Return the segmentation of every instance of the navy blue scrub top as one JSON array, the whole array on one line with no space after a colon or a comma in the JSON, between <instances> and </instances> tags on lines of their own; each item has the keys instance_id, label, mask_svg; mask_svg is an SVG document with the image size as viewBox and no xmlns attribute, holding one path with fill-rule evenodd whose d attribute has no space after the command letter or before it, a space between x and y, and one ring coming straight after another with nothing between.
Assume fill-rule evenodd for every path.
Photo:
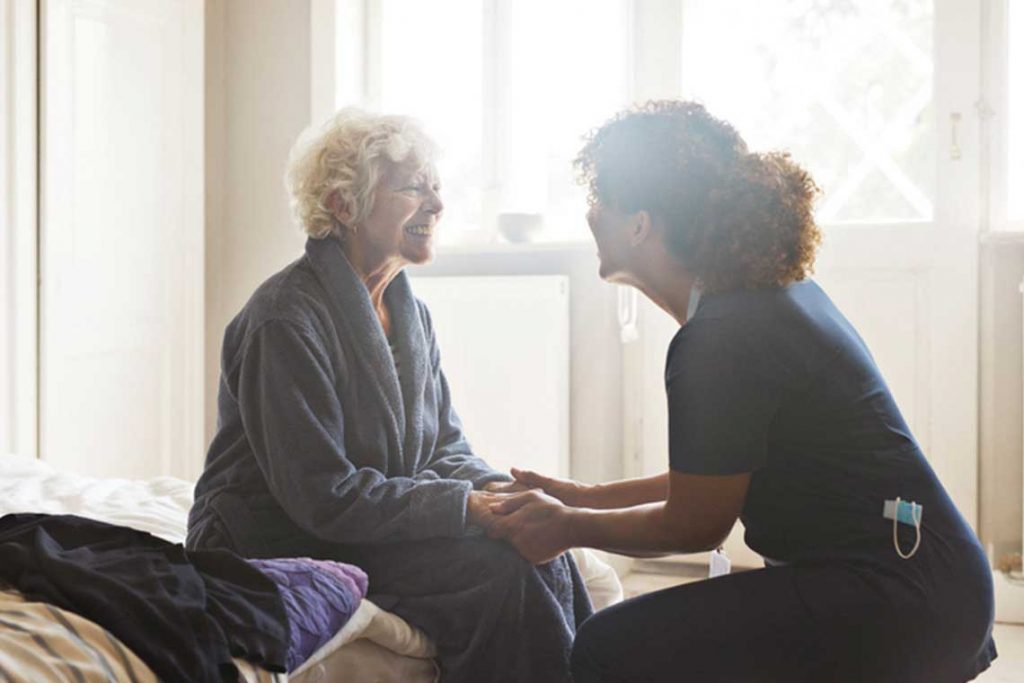
<instances>
[{"instance_id":1,"label":"navy blue scrub top","mask_svg":"<svg viewBox=\"0 0 1024 683\"><path fill-rule=\"evenodd\" d=\"M669 348L666 369L668 399L670 467L676 472L704 475L753 474L740 519L746 527L746 544L764 556L779 561L875 556L895 559L891 521L882 517L884 500L899 497L923 504L924 545L934 533L949 540L961 539L978 550L977 540L942 487L903 418L865 343L820 287L810 280L779 288L703 295L692 318L678 331ZM900 524L900 536L905 553L914 545L914 529Z\"/></svg>"}]
</instances>

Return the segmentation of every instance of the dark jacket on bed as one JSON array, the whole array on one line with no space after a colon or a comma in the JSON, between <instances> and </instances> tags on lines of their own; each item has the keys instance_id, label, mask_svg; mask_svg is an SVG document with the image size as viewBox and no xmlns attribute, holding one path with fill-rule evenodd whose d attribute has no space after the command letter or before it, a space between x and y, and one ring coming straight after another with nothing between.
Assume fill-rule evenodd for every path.
<instances>
[{"instance_id":1,"label":"dark jacket on bed","mask_svg":"<svg viewBox=\"0 0 1024 683\"><path fill-rule=\"evenodd\" d=\"M245 658L271 671L286 672L290 626L281 594L269 576L226 550L187 552L181 547L144 532L73 515L21 513L0 517L0 581L9 583L30 600L46 602L95 622L138 655L164 683L211 683L240 680L233 656ZM76 682L99 679L80 671L71 658L64 661ZM0 680L39 681L18 675L28 672L5 672L0 666ZM43 632L34 637L41 647L49 648ZM0 631L11 627L0 613ZM63 627L78 637L67 622Z\"/></svg>"},{"instance_id":2,"label":"dark jacket on bed","mask_svg":"<svg viewBox=\"0 0 1024 683\"><path fill-rule=\"evenodd\" d=\"M236 551L249 556L279 555L293 547L296 555L318 542L360 544L466 535L465 503L469 491L491 481L508 479L474 456L452 407L428 311L413 295L404 272L394 279L386 293L400 373L364 285L349 264L337 239L308 240L305 255L262 284L226 330L223 347L217 434L210 447L189 518L188 547L210 546L212 538L227 539Z\"/></svg>"}]
</instances>

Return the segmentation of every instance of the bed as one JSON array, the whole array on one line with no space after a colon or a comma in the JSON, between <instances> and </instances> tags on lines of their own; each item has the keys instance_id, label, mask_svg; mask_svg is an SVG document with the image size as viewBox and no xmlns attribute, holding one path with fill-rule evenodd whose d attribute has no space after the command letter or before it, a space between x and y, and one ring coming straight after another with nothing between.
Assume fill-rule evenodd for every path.
<instances>
[{"instance_id":1,"label":"bed","mask_svg":"<svg viewBox=\"0 0 1024 683\"><path fill-rule=\"evenodd\" d=\"M12 455L0 457L0 516L13 512L36 512L77 515L138 529L175 543L184 541L187 514L192 502L192 483L164 476L145 480L104 479L59 472L41 460ZM0 680L17 672L16 680L47 681L75 680L80 673L84 681L134 680L143 683L158 680L142 661L99 626L79 616L41 603L30 603L14 590L0 586ZM364 599L349 622L290 676L263 671L246 662L237 662L245 680L255 683L301 683L331 680L424 683L438 680L433 644L424 634L400 618ZM591 551L573 551L597 610L622 599L622 587L614 571Z\"/></svg>"}]
</instances>

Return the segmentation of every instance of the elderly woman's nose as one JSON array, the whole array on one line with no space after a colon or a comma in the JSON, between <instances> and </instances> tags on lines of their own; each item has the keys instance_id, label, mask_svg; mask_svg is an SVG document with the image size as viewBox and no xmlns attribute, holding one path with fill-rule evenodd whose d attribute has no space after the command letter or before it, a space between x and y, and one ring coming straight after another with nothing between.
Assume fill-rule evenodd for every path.
<instances>
[{"instance_id":1,"label":"elderly woman's nose","mask_svg":"<svg viewBox=\"0 0 1024 683\"><path fill-rule=\"evenodd\" d=\"M439 214L444 210L444 204L440 196L440 190L431 188L429 191L426 203L428 211Z\"/></svg>"}]
</instances>

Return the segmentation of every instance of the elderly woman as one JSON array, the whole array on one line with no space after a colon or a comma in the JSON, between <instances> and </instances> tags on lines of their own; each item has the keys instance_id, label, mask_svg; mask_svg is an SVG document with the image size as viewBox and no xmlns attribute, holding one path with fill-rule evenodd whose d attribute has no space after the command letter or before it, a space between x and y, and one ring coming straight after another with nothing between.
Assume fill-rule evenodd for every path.
<instances>
[{"instance_id":1,"label":"elderly woman","mask_svg":"<svg viewBox=\"0 0 1024 683\"><path fill-rule=\"evenodd\" d=\"M545 489L520 493L492 506L501 516L489 533L509 539L533 561L547 561L571 546L591 546L635 554L707 551L721 544L739 516L746 527L746 543L766 558L767 567L644 595L598 613L581 628L572 653L574 682L784 681L959 682L973 678L994 659L992 576L979 542L942 487L904 421L864 342L819 286L807 278L821 236L810 211L817 190L810 177L783 154L751 154L736 131L695 103L655 102L616 117L593 134L576 160L593 202L588 218L599 252L603 279L635 286L681 325L667 352L669 472L656 477L592 486L514 471L521 483Z\"/></svg>"},{"instance_id":2,"label":"elderly woman","mask_svg":"<svg viewBox=\"0 0 1024 683\"><path fill-rule=\"evenodd\" d=\"M372 600L422 629L436 642L445 682L514 681L524 683L568 680L568 656L576 627L592 610L575 565L568 555L536 568L509 546L478 533L490 514L487 504L500 496L481 489L509 480L473 454L453 409L427 307L413 296L404 267L431 260L434 235L443 209L431 142L411 120L344 109L317 135L294 150L286 179L296 214L308 237L304 255L261 285L225 331L217 426L189 518L189 548L227 548L247 557L310 556L348 561L368 571Z\"/></svg>"}]
</instances>

